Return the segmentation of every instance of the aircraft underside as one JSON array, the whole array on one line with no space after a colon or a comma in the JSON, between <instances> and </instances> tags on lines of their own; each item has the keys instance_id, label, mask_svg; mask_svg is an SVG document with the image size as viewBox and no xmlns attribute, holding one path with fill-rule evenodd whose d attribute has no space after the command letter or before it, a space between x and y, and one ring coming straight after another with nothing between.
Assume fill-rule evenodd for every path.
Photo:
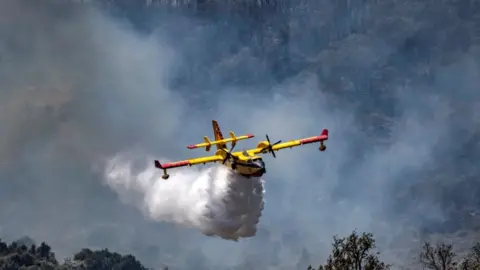
<instances>
[{"instance_id":1,"label":"aircraft underside","mask_svg":"<svg viewBox=\"0 0 480 270\"><path fill-rule=\"evenodd\" d=\"M231 169L234 171L234 172L247 178L254 177L261 177L264 173L265 175L266 171L265 169L261 169L254 171L253 170L249 172L241 172L237 166L236 170Z\"/></svg>"}]
</instances>

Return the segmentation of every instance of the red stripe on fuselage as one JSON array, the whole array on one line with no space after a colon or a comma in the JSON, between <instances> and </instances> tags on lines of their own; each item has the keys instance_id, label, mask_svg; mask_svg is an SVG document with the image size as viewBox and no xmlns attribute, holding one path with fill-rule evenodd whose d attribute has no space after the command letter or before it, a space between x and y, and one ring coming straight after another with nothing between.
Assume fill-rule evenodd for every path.
<instances>
[{"instance_id":1,"label":"red stripe on fuselage","mask_svg":"<svg viewBox=\"0 0 480 270\"><path fill-rule=\"evenodd\" d=\"M175 162L163 164L162 167L166 169L168 168L177 167L185 166L190 165L190 162L188 161L178 161L180 162Z\"/></svg>"},{"instance_id":2,"label":"red stripe on fuselage","mask_svg":"<svg viewBox=\"0 0 480 270\"><path fill-rule=\"evenodd\" d=\"M195 145L194 145L190 145L186 147L189 149L194 149L199 147Z\"/></svg>"}]
</instances>

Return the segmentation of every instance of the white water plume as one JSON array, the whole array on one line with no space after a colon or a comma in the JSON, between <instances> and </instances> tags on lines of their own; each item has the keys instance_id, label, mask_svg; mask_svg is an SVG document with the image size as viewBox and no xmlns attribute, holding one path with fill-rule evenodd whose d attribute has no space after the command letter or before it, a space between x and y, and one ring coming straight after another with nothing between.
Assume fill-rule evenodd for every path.
<instances>
[{"instance_id":1,"label":"white water plume","mask_svg":"<svg viewBox=\"0 0 480 270\"><path fill-rule=\"evenodd\" d=\"M153 220L170 222L198 229L207 236L216 236L235 241L242 237L251 237L255 235L257 226L264 204L263 195L264 191L263 180L259 178L246 178L233 173L230 169L218 165L204 169L197 170L190 168L179 168L170 172L170 178L165 182L161 177L162 171L153 167L153 158L147 158L141 161L143 168L136 170L137 158L125 155L117 155L108 161L105 172L105 178L108 185L117 192L119 196L124 202L133 204L143 211L143 213Z\"/></svg>"}]
</instances>

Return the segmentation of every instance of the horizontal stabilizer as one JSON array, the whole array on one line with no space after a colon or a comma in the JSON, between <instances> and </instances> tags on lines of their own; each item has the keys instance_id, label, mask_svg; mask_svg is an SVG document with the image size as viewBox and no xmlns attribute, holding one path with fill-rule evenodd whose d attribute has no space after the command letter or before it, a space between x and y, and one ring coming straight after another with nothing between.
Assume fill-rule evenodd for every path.
<instances>
[{"instance_id":1,"label":"horizontal stabilizer","mask_svg":"<svg viewBox=\"0 0 480 270\"><path fill-rule=\"evenodd\" d=\"M193 149L205 147L206 149L204 150L209 151L212 145L222 144L230 142L235 143L236 143L236 141L248 139L252 138L255 136L252 134L247 134L240 136L237 137L231 130L230 132L230 138L222 139L223 140L210 141L206 135L204 138L204 143L189 145L186 147L189 149Z\"/></svg>"}]
</instances>

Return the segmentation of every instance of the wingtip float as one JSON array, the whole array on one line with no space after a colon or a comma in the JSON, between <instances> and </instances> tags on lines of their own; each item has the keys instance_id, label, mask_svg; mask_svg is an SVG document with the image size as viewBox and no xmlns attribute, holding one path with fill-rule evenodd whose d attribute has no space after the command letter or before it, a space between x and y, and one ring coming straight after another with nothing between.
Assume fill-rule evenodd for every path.
<instances>
[{"instance_id":1,"label":"wingtip float","mask_svg":"<svg viewBox=\"0 0 480 270\"><path fill-rule=\"evenodd\" d=\"M324 129L320 135L301 139L284 142L280 140L272 144L267 134L266 140L259 142L256 148L243 151L231 152L238 141L253 138L254 134L247 134L237 137L233 131L229 132L230 138L224 138L217 121L213 120L212 122L214 137L214 141L210 141L208 137L204 135L204 143L189 145L186 147L189 149L204 148L208 153L212 146L216 146L216 152L214 155L174 162L162 164L157 160L153 161L156 168L163 170L162 179L167 180L168 178L167 169L216 162L222 162L223 165L230 168L237 173L246 177L259 177L266 173L265 163L259 154L265 154L270 153L276 158L275 152L284 149L317 142L320 142L319 151L325 151L326 147L324 141L328 140L329 133L328 129ZM227 143L231 143L231 148L227 149Z\"/></svg>"}]
</instances>

